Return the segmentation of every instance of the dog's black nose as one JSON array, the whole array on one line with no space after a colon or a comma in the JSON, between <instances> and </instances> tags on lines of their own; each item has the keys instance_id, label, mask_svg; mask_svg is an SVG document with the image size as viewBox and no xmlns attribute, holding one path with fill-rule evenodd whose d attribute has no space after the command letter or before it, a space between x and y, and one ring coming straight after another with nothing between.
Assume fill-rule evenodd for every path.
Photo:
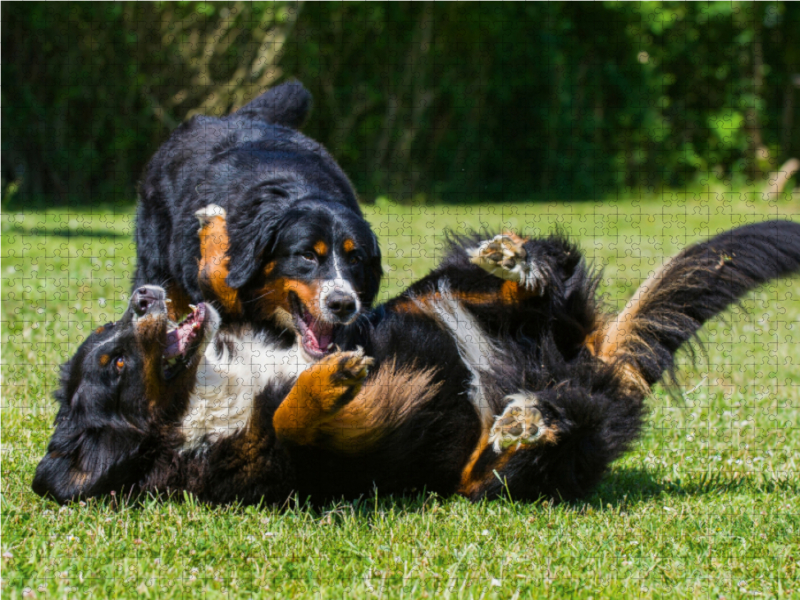
<instances>
[{"instance_id":1,"label":"dog's black nose","mask_svg":"<svg viewBox=\"0 0 800 600\"><path fill-rule=\"evenodd\" d=\"M353 316L356 311L357 307L356 299L353 295L338 291L334 291L327 296L326 305L330 312L343 321L347 321Z\"/></svg>"},{"instance_id":2,"label":"dog's black nose","mask_svg":"<svg viewBox=\"0 0 800 600\"><path fill-rule=\"evenodd\" d=\"M159 288L148 286L144 286L134 290L131 300L131 307L138 316L143 316L150 310L152 306L158 302L163 302L165 299L165 292Z\"/></svg>"}]
</instances>

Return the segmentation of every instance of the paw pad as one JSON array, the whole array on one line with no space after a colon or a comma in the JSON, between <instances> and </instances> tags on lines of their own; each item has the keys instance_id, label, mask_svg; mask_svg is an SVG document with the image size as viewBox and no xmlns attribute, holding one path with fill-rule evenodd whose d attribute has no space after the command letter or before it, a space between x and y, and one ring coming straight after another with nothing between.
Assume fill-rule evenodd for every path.
<instances>
[{"instance_id":1,"label":"paw pad","mask_svg":"<svg viewBox=\"0 0 800 600\"><path fill-rule=\"evenodd\" d=\"M523 247L524 240L515 235L503 234L496 236L491 240L482 241L476 248L468 250L470 261L492 274L503 279L517 282L527 289L541 294L544 290L544 275L535 263L527 260L527 253Z\"/></svg>"},{"instance_id":2,"label":"paw pad","mask_svg":"<svg viewBox=\"0 0 800 600\"><path fill-rule=\"evenodd\" d=\"M535 443L544 437L549 431L541 412L537 407L537 401L535 395L523 394L518 394L508 397L511 401L501 415L497 417L490 433L489 441L493 446L496 453L500 453L504 449L514 446L518 448L523 445L529 445Z\"/></svg>"},{"instance_id":3,"label":"paw pad","mask_svg":"<svg viewBox=\"0 0 800 600\"><path fill-rule=\"evenodd\" d=\"M348 385L356 384L366 378L369 372L369 367L374 364L374 359L364 355L363 349L360 348L356 351L348 352L338 352L331 355L331 360L335 362L336 371L332 378L336 383L340 383Z\"/></svg>"}]
</instances>

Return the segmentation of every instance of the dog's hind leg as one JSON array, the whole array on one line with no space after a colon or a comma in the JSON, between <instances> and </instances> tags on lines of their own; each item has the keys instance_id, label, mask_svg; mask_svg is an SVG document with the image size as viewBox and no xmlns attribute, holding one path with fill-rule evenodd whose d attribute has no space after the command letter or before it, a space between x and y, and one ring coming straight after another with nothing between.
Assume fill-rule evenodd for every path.
<instances>
[{"instance_id":1,"label":"dog's hind leg","mask_svg":"<svg viewBox=\"0 0 800 600\"><path fill-rule=\"evenodd\" d=\"M502 413L496 417L491 429L484 433L471 458L462 472L461 483L459 492L471 498L481 497L488 486L495 484L498 474L519 450L528 449L538 446L557 444L559 428L555 419L545 420L537 395L530 392L522 392L505 397L506 406Z\"/></svg>"}]
</instances>

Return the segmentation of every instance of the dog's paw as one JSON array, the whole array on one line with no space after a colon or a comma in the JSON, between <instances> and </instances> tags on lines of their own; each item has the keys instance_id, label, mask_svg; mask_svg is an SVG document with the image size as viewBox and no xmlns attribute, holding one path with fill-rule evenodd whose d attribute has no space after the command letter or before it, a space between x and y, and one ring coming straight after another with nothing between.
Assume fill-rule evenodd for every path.
<instances>
[{"instance_id":1,"label":"dog's paw","mask_svg":"<svg viewBox=\"0 0 800 600\"><path fill-rule=\"evenodd\" d=\"M332 382L342 385L355 385L361 383L367 376L369 372L369 368L374 364L374 359L365 355L363 349L359 347L356 351L346 352L336 352L325 358L323 362L327 361L334 366L335 370L331 378Z\"/></svg>"},{"instance_id":2,"label":"dog's paw","mask_svg":"<svg viewBox=\"0 0 800 600\"><path fill-rule=\"evenodd\" d=\"M546 424L535 395L527 393L519 393L507 397L508 403L502 414L497 417L490 432L489 441L496 453L500 453L505 449L512 447L518 448L538 443L555 441L556 430Z\"/></svg>"},{"instance_id":3,"label":"dog's paw","mask_svg":"<svg viewBox=\"0 0 800 600\"><path fill-rule=\"evenodd\" d=\"M479 266L491 274L503 279L517 282L525 289L538 295L544 292L546 282L544 274L534 261L529 260L528 255L523 246L525 240L514 234L507 233L495 236L493 239L480 242L478 246L467 251L471 262Z\"/></svg>"},{"instance_id":4,"label":"dog's paw","mask_svg":"<svg viewBox=\"0 0 800 600\"><path fill-rule=\"evenodd\" d=\"M307 372L312 378L316 372L318 378L314 384L322 411L333 413L355 397L369 373L369 369L374 363L374 359L365 355L360 346L357 351L341 352L335 352L323 358Z\"/></svg>"}]
</instances>

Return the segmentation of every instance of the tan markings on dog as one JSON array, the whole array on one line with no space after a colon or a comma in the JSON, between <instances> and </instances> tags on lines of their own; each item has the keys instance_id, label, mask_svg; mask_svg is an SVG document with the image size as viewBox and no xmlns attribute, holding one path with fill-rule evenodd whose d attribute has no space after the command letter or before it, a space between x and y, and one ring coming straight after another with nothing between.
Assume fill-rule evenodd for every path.
<instances>
[{"instance_id":1,"label":"tan markings on dog","mask_svg":"<svg viewBox=\"0 0 800 600\"><path fill-rule=\"evenodd\" d=\"M396 429L438 394L444 382L433 383L436 372L435 368L419 369L413 366L397 367L395 360L382 364L376 373L367 380L353 401L347 404L330 418L321 423L318 445L351 455L368 452L386 434Z\"/></svg>"},{"instance_id":2,"label":"tan markings on dog","mask_svg":"<svg viewBox=\"0 0 800 600\"><path fill-rule=\"evenodd\" d=\"M498 289L486 292L464 292L457 289L451 289L448 293L448 300L459 302L466 305L481 306L495 305L512 306L517 304L526 299L538 295L527 290L515 281L504 280ZM412 313L417 312L412 305L417 305L421 304L426 306L444 299L440 291L423 294L415 297L416 302L411 300L404 300L395 305L402 312Z\"/></svg>"},{"instance_id":3,"label":"tan markings on dog","mask_svg":"<svg viewBox=\"0 0 800 600\"><path fill-rule=\"evenodd\" d=\"M422 315L430 317L430 315L425 311L423 311L419 305L411 299L407 298L403 298L393 303L391 310L394 312L401 314Z\"/></svg>"},{"instance_id":4,"label":"tan markings on dog","mask_svg":"<svg viewBox=\"0 0 800 600\"><path fill-rule=\"evenodd\" d=\"M69 478L70 484L76 487L82 487L86 482L89 479L90 473L77 469L71 469L69 472Z\"/></svg>"},{"instance_id":5,"label":"tan markings on dog","mask_svg":"<svg viewBox=\"0 0 800 600\"><path fill-rule=\"evenodd\" d=\"M667 261L650 275L645 282L641 284L622 312L615 318L610 318L587 337L584 343L593 355L608 364L617 364L618 376L633 389L643 393L649 393L649 386L640 372L630 363L619 361L626 355L625 346L634 340L640 344L644 343L639 336L637 318L645 300L661 282L662 274L672 261Z\"/></svg>"},{"instance_id":6,"label":"tan markings on dog","mask_svg":"<svg viewBox=\"0 0 800 600\"><path fill-rule=\"evenodd\" d=\"M355 250L356 246L355 242L351 239L350 240L349 238L344 240L343 245L343 250L347 253L351 252L351 251Z\"/></svg>"},{"instance_id":7,"label":"tan markings on dog","mask_svg":"<svg viewBox=\"0 0 800 600\"><path fill-rule=\"evenodd\" d=\"M264 276L269 277L272 273L274 270L276 266L276 261L270 261L270 262L266 264L263 270Z\"/></svg>"},{"instance_id":8,"label":"tan markings on dog","mask_svg":"<svg viewBox=\"0 0 800 600\"><path fill-rule=\"evenodd\" d=\"M151 407L163 400L164 384L162 374L162 364L161 343L166 333L167 323L166 315L152 315L148 314L138 320L136 324L136 341L143 360L143 366L142 373L146 397Z\"/></svg>"},{"instance_id":9,"label":"tan markings on dog","mask_svg":"<svg viewBox=\"0 0 800 600\"><path fill-rule=\"evenodd\" d=\"M269 282L257 291L255 295L258 300L258 309L263 319L272 317L279 308L289 313L293 312L289 296L290 291L294 293L314 318L320 318L319 299L320 292L318 281L307 282L286 278L279 278Z\"/></svg>"},{"instance_id":10,"label":"tan markings on dog","mask_svg":"<svg viewBox=\"0 0 800 600\"><path fill-rule=\"evenodd\" d=\"M320 424L329 418L345 404L353 399L360 390L373 359L365 356L359 351L354 352L336 352L325 357L300 374L293 388L282 402L273 417L273 423L277 437L287 439L299 444L311 444L317 439Z\"/></svg>"},{"instance_id":11,"label":"tan markings on dog","mask_svg":"<svg viewBox=\"0 0 800 600\"><path fill-rule=\"evenodd\" d=\"M512 242L517 245L520 246L527 242L529 238L523 238L514 232L509 230L503 232L503 235L511 239Z\"/></svg>"},{"instance_id":12,"label":"tan markings on dog","mask_svg":"<svg viewBox=\"0 0 800 600\"><path fill-rule=\"evenodd\" d=\"M254 416L250 421L242 435L235 439L232 445L238 464L230 466L237 467L238 472L243 476L249 478L263 476L264 462L260 459L269 443L271 436L263 433L260 427L255 425L259 418Z\"/></svg>"},{"instance_id":13,"label":"tan markings on dog","mask_svg":"<svg viewBox=\"0 0 800 600\"><path fill-rule=\"evenodd\" d=\"M167 308L170 320L177 321L184 315L190 311L191 300L180 285L173 284L166 285L167 299Z\"/></svg>"},{"instance_id":14,"label":"tan markings on dog","mask_svg":"<svg viewBox=\"0 0 800 600\"><path fill-rule=\"evenodd\" d=\"M201 255L199 266L199 278L201 285L211 291L226 310L231 313L241 313L242 309L237 290L229 287L225 282L229 272L229 258L226 254L229 246L225 217L218 215L205 218L199 232Z\"/></svg>"},{"instance_id":15,"label":"tan markings on dog","mask_svg":"<svg viewBox=\"0 0 800 600\"><path fill-rule=\"evenodd\" d=\"M111 356L103 354L105 355L101 355L100 360L99 358L100 366L107 366L110 361L110 357Z\"/></svg>"},{"instance_id":16,"label":"tan markings on dog","mask_svg":"<svg viewBox=\"0 0 800 600\"><path fill-rule=\"evenodd\" d=\"M470 497L477 493L496 476L496 472L501 471L518 450L544 445L551 445L557 443L559 430L555 424L547 424L538 406L535 395L528 393L519 393L506 397L510 401L488 430L485 425L480 440L462 472L459 492ZM488 460L478 463L486 451Z\"/></svg>"},{"instance_id":17,"label":"tan markings on dog","mask_svg":"<svg viewBox=\"0 0 800 600\"><path fill-rule=\"evenodd\" d=\"M471 495L472 487L477 485L474 479L476 463L488 447L489 431L488 427L482 426L481 436L474 450L462 471L458 492L468 496Z\"/></svg>"},{"instance_id":18,"label":"tan markings on dog","mask_svg":"<svg viewBox=\"0 0 800 600\"><path fill-rule=\"evenodd\" d=\"M315 243L313 247L314 251L320 256L326 256L328 251L328 246L324 241L320 240Z\"/></svg>"},{"instance_id":19,"label":"tan markings on dog","mask_svg":"<svg viewBox=\"0 0 800 600\"><path fill-rule=\"evenodd\" d=\"M456 492L471 498L488 484L495 480L500 472L514 456L517 452L532 447L524 445L514 446L504 449L502 453L493 460L483 468L476 470L477 463L486 451L494 452L490 449L488 431L484 431L477 446L462 472L460 484ZM545 431L537 441L537 445L542 444L556 444L558 435L557 429L552 428Z\"/></svg>"},{"instance_id":20,"label":"tan markings on dog","mask_svg":"<svg viewBox=\"0 0 800 600\"><path fill-rule=\"evenodd\" d=\"M472 497L478 493L483 488L490 483L492 479L496 479L499 473L506 465L518 450L515 448L509 448L494 461L490 463L489 468L476 471L475 468L478 458L483 455L483 451L486 450L486 445L479 451L478 447L470 460L469 467L463 470L461 480L457 492L467 497Z\"/></svg>"},{"instance_id":21,"label":"tan markings on dog","mask_svg":"<svg viewBox=\"0 0 800 600\"><path fill-rule=\"evenodd\" d=\"M100 334L104 332L105 330L105 326L101 326L97 328L94 333L96 334Z\"/></svg>"},{"instance_id":22,"label":"tan markings on dog","mask_svg":"<svg viewBox=\"0 0 800 600\"><path fill-rule=\"evenodd\" d=\"M448 292L448 300L453 300L466 305L477 306L488 306L492 305L513 306L532 298L540 296L537 292L529 290L515 281L498 279L500 287L494 290L483 292L466 292L451 288ZM426 309L434 303L444 299L441 292L437 290L418 295L413 298L404 298L397 301L392 305L392 310L403 314L428 315L432 314Z\"/></svg>"}]
</instances>

